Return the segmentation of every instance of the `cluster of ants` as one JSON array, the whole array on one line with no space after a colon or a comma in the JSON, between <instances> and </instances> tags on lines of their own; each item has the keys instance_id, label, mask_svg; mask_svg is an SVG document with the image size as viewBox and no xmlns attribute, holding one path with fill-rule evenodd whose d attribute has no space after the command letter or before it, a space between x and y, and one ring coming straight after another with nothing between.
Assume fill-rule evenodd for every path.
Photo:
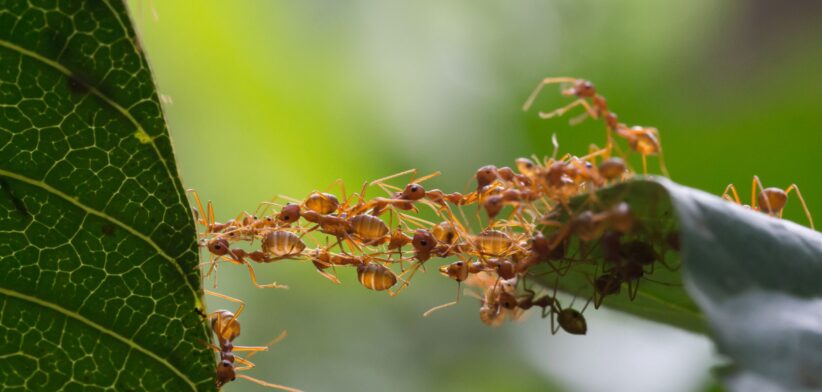
<instances>
[{"instance_id":1,"label":"cluster of ants","mask_svg":"<svg viewBox=\"0 0 822 392\"><path fill-rule=\"evenodd\" d=\"M415 274L433 259L457 259L438 268L440 273L458 283L457 300L429 309L425 314L459 303L462 283L476 290L469 293L480 300L479 319L491 327L518 318L529 308L539 307L543 318L550 319L550 331L582 335L588 331L583 313L591 304L598 309L607 297L618 295L625 287L629 300L635 299L640 281L658 265L675 269L664 260L667 250L678 250L678 236L673 230L661 241L650 241L630 205L623 201L604 202L596 197L595 190L629 179L634 174L615 138L624 138L630 150L642 156L643 173L647 173L647 156L658 156L660 170L667 175L658 131L653 127L628 126L620 122L590 81L570 78L545 78L523 106L527 111L545 85L563 83L562 94L576 98L572 103L548 113L539 113L543 119L561 115L580 105L586 112L571 121L577 124L587 117L604 122L607 136L605 148L593 146L587 155L556 157L558 144L553 137L554 153L549 157L517 158L515 168L484 166L475 171L475 187L469 192L446 193L438 189L426 189L423 183L439 172L418 178L414 169L362 184L361 192L347 195L340 180L340 196L315 190L302 200L281 196L274 201L262 203L255 214L245 213L224 223L216 222L211 202L204 208L197 194L193 193L196 220L203 228L199 241L211 255L205 277L213 276L216 288L216 270L221 262L247 266L252 283L258 288L286 288L278 283L259 284L252 263L271 263L283 260L308 261L321 276L339 285L336 268L355 268L361 286L395 296L408 287ZM250 347L232 346L240 331L238 317L244 306L242 301L207 290L209 294L241 304L236 314L222 309L208 315L219 344L211 347L220 354L216 380L218 387L239 376L265 386L294 391L289 388L235 373L253 367L251 362L235 355L235 351L264 352L268 346ZM581 310L560 304L555 283L553 290L539 293L528 287L526 281L537 274L553 276L557 282L571 273L582 273L579 266L585 266L588 298ZM792 186L785 190L764 188L751 206L772 215L780 215L788 193L799 188ZM366 198L366 192L376 186L386 195ZM585 244L595 244L601 256L593 259ZM389 182L410 175L410 180L400 187ZM429 210L435 221L422 218L421 210Z\"/></svg>"}]
</instances>

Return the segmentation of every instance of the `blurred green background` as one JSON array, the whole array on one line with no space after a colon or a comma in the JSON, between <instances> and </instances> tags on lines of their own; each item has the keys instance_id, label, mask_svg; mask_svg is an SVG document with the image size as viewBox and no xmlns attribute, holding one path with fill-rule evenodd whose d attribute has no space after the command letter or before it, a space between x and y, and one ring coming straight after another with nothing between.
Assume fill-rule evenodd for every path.
<instances>
[{"instance_id":1,"label":"blurred green background","mask_svg":"<svg viewBox=\"0 0 822 392\"><path fill-rule=\"evenodd\" d=\"M728 183L736 183L748 203L751 175L758 174L769 187L798 183L813 213L822 211L822 185L817 158L822 144L819 107L822 100L821 2L808 1L561 1L529 2L421 1L411 3L368 1L133 1L129 3L161 92L174 100L165 107L184 184L214 202L221 221L281 193L300 198L315 189L324 189L341 177L352 190L364 181L413 167L423 172L444 171L429 184L448 190L463 190L475 169L485 164L511 165L516 157L550 153L550 133L557 132L562 152L583 153L590 142L603 144L602 124L590 122L571 128L565 119L543 121L520 107L541 77L576 76L593 80L623 121L659 127L672 179L719 195ZM317 274L309 264L284 262L257 267L262 282L288 283L290 290L253 289L244 269L227 265L219 271L219 291L248 301L240 344L263 344L287 328L288 339L256 357L251 376L311 391L356 390L694 391L714 387L710 370L717 362L713 345L705 338L608 311L589 312L589 336L550 335L546 321L532 315L522 323L493 329L479 323L477 301L468 297L458 306L422 319L422 311L453 298L456 286L428 269L397 299L361 288L352 271L340 271L343 286L334 286ZM537 109L550 109L566 102L552 86L537 103ZM789 201L786 217L806 223L796 200ZM225 388L232 391L264 389L240 379ZM210 309L234 305L209 299Z\"/></svg>"}]
</instances>

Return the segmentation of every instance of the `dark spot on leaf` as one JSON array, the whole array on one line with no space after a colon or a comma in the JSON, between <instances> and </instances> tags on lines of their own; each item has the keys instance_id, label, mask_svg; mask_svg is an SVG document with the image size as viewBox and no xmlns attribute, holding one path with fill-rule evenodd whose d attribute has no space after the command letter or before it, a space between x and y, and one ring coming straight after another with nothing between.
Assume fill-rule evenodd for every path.
<instances>
[{"instance_id":1,"label":"dark spot on leaf","mask_svg":"<svg viewBox=\"0 0 822 392\"><path fill-rule=\"evenodd\" d=\"M14 195L8 183L4 178L0 177L0 188L2 188L3 192L10 200L15 208L23 217L28 218L31 216L21 199Z\"/></svg>"},{"instance_id":2,"label":"dark spot on leaf","mask_svg":"<svg viewBox=\"0 0 822 392\"><path fill-rule=\"evenodd\" d=\"M84 94L88 92L89 88L88 83L84 81L81 77L77 75L68 76L68 85L69 89L72 93L79 94Z\"/></svg>"},{"instance_id":3,"label":"dark spot on leaf","mask_svg":"<svg viewBox=\"0 0 822 392\"><path fill-rule=\"evenodd\" d=\"M109 236L113 235L115 233L116 227L115 225L111 223L107 223L102 226L101 230L104 235Z\"/></svg>"}]
</instances>

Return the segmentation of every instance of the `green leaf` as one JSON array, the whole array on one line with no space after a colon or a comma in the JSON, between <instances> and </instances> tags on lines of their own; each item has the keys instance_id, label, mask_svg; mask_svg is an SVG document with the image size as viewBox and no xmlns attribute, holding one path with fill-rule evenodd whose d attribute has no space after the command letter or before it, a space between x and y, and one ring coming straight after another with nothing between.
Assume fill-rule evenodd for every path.
<instances>
[{"instance_id":1,"label":"green leaf","mask_svg":"<svg viewBox=\"0 0 822 392\"><path fill-rule=\"evenodd\" d=\"M666 233L678 233L682 251L664 250L666 263L682 267L669 269L657 267L647 278L672 283L682 281L685 286L667 286L642 278L634 303L624 294L606 297L604 305L646 318L699 332L707 329L723 353L734 362L724 373L729 386L735 390L748 390L765 387L777 390L797 390L818 389L822 387L822 320L822 233L742 207L706 193L676 184L664 178L646 178L627 182L598 192L596 202L578 198L573 204L577 208L583 205L610 205L621 200L628 202L638 218L639 236L658 245L667 241ZM560 289L583 296L591 296L590 283L576 278L560 284ZM591 251L593 258L601 257L601 252ZM587 283L587 292L580 292L583 283ZM550 286L552 282L544 278L543 285Z\"/></svg>"},{"instance_id":2,"label":"green leaf","mask_svg":"<svg viewBox=\"0 0 822 392\"><path fill-rule=\"evenodd\" d=\"M124 4L120 1L24 1L0 0L0 384L3 390L43 390L107 388L118 390L189 390L213 388L214 354L204 345L210 338L203 318L195 227L174 162L172 147L148 64L137 40Z\"/></svg>"}]
</instances>

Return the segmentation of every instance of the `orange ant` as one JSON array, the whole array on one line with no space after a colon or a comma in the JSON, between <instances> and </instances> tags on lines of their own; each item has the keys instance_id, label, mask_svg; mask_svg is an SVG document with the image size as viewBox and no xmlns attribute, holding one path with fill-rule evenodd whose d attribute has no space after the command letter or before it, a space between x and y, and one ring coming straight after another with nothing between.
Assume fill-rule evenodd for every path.
<instances>
[{"instance_id":1,"label":"orange ant","mask_svg":"<svg viewBox=\"0 0 822 392\"><path fill-rule=\"evenodd\" d=\"M410 169L397 173L369 182L364 183L361 191L359 195L359 201L347 211L349 215L358 215L370 210L372 215L377 216L381 215L386 209L390 208L397 213L400 220L411 217L403 214L395 210L416 211L415 202L429 203L425 198L426 192L421 183L429 179L440 175L440 172L435 172L431 174L415 179L416 169ZM390 198L378 197L365 201L365 193L367 188L374 185L378 186L391 196ZM387 181L407 174L411 174L413 179L402 189L386 183ZM429 204L434 211L438 212L437 207L432 204Z\"/></svg>"},{"instance_id":2,"label":"orange ant","mask_svg":"<svg viewBox=\"0 0 822 392\"><path fill-rule=\"evenodd\" d=\"M597 94L596 89L590 81L571 77L554 77L543 79L528 98L523 106L523 111L528 111L541 91L546 85L555 84L571 84L571 87L562 90L562 95L571 97L574 96L578 98L571 103L561 108L549 113L540 112L540 118L547 119L556 116L561 116L569 110L577 106L582 106L592 118L598 119L601 114L607 110L607 104L603 97ZM592 99L594 106L588 103L587 99Z\"/></svg>"},{"instance_id":3,"label":"orange ant","mask_svg":"<svg viewBox=\"0 0 822 392\"><path fill-rule=\"evenodd\" d=\"M503 293L508 294L515 293L515 288L517 279L503 280L491 272L485 271L481 271L469 276L465 281L469 286L478 286L482 291L482 297L478 296L481 302L480 313L480 319L485 324L494 327L501 325L507 316L514 320L518 319L522 314L522 310L515 307L510 309L502 306L500 300Z\"/></svg>"},{"instance_id":4,"label":"orange ant","mask_svg":"<svg viewBox=\"0 0 822 392\"><path fill-rule=\"evenodd\" d=\"M257 288L286 288L288 287L275 283L262 285L257 283L256 275L252 265L245 259L248 258L259 263L269 263L284 259L292 259L300 257L306 246L298 236L290 231L278 230L273 230L262 234L261 250L249 252L239 248L231 248L228 241L221 236L214 237L206 242L207 248L213 256L209 262L211 266L206 276L210 275L216 268L216 257L233 263L247 266L253 283Z\"/></svg>"},{"instance_id":5,"label":"orange ant","mask_svg":"<svg viewBox=\"0 0 822 392\"><path fill-rule=\"evenodd\" d=\"M285 331L267 346L234 346L233 341L240 335L241 327L237 319L245 307L245 303L238 299L206 290L206 294L240 304L235 314L227 310L217 310L209 315L211 327L217 338L219 345L209 344L209 346L220 354L220 360L215 368L216 376L215 381L216 387L220 388L227 383L239 377L253 382L262 386L293 392L301 392L300 390L260 380L237 372L252 369L255 365L247 359L257 352L268 351L269 347L285 338ZM237 356L234 352L249 352L249 355L244 358ZM235 367L235 362L245 366Z\"/></svg>"},{"instance_id":6,"label":"orange ant","mask_svg":"<svg viewBox=\"0 0 822 392\"><path fill-rule=\"evenodd\" d=\"M597 94L596 89L590 81L568 77L559 77L557 78L547 78L541 81L526 101L523 107L524 112L528 110L545 85L561 83L570 83L571 87L562 90L562 94L566 96L576 96L576 100L565 106L548 113L539 112L541 118L546 119L557 116L561 116L569 110L577 106L584 106L587 115L594 119L604 118L607 134L607 143L603 151L607 158L610 154L611 149L615 147L612 138L612 132L627 140L630 147L642 156L643 166L643 172L647 174L647 155L659 155L660 169L664 175L668 176L667 168L665 164L658 129L651 127L643 127L639 126L629 127L625 124L618 121L616 114L608 110L607 101L601 95ZM576 124L579 120L572 120ZM588 99L592 100L590 105Z\"/></svg>"},{"instance_id":7,"label":"orange ant","mask_svg":"<svg viewBox=\"0 0 822 392\"><path fill-rule=\"evenodd\" d=\"M397 282L399 278L392 270L382 264L386 262L391 262L392 260L385 259L366 254L357 256L344 254L333 254L326 248L316 250L309 256L320 274L336 283L340 283L337 278L323 271L328 267L348 265L356 266L358 280L363 287L376 291L388 291L391 296L395 296L397 294L390 290Z\"/></svg>"},{"instance_id":8,"label":"orange ant","mask_svg":"<svg viewBox=\"0 0 822 392\"><path fill-rule=\"evenodd\" d=\"M752 183L751 200L750 208L760 211L772 216L782 218L784 208L787 202L789 192L795 191L796 194L807 218L811 229L815 229L811 214L797 185L792 184L784 190L779 188L772 187L764 188L758 176L754 175ZM722 195L724 199L736 202L737 204L742 205L741 201L734 184L729 184ZM757 194L757 186L760 191Z\"/></svg>"},{"instance_id":9,"label":"orange ant","mask_svg":"<svg viewBox=\"0 0 822 392\"><path fill-rule=\"evenodd\" d=\"M444 265L439 268L441 274L456 281L457 283L457 292L456 299L451 302L436 306L423 313L423 317L427 317L432 313L438 310L443 309L458 304L460 299L461 287L462 282L468 279L469 275L487 271L490 269L486 267L480 262L470 262L466 260L460 260L450 264Z\"/></svg>"}]
</instances>

